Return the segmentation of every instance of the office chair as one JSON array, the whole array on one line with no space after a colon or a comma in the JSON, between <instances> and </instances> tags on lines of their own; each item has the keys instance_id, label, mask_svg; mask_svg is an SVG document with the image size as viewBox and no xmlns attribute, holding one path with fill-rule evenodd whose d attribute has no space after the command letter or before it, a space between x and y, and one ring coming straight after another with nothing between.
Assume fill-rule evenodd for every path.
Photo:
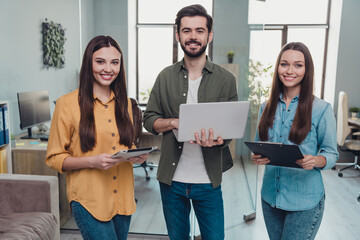
<instances>
[{"instance_id":1,"label":"office chair","mask_svg":"<svg viewBox=\"0 0 360 240\"><path fill-rule=\"evenodd\" d=\"M141 108L140 109L136 100L132 98L130 98L132 105L133 118L133 122L135 130L135 140L134 142L136 147L140 147L140 140L142 133L142 118L143 120ZM141 167L144 169L146 177L146 181L150 181L150 177L148 171L149 170L153 170L154 167L157 167L157 165L151 162L146 161L141 164L133 164L133 168L136 168Z\"/></svg>"},{"instance_id":2,"label":"office chair","mask_svg":"<svg viewBox=\"0 0 360 240\"><path fill-rule=\"evenodd\" d=\"M338 170L338 176L342 178L343 174L342 171L353 167L356 169L360 169L358 161L360 154L360 140L352 139L345 139L350 135L351 131L351 127L349 126L348 119L348 98L346 93L340 90L339 95L338 103L337 126L337 143L341 151L348 151L355 155L354 162L352 163L336 163L336 165L342 165L347 166ZM354 136L360 136L360 132L353 132L351 137Z\"/></svg>"}]
</instances>

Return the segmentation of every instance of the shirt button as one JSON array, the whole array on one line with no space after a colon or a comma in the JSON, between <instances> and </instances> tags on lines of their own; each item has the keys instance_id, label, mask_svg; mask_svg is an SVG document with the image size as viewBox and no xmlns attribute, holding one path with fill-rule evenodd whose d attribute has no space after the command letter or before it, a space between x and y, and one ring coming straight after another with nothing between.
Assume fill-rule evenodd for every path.
<instances>
[{"instance_id":1,"label":"shirt button","mask_svg":"<svg viewBox=\"0 0 360 240\"><path fill-rule=\"evenodd\" d=\"M186 74L184 77L185 78L187 78Z\"/></svg>"},{"instance_id":2,"label":"shirt button","mask_svg":"<svg viewBox=\"0 0 360 240\"><path fill-rule=\"evenodd\" d=\"M288 112L290 112L290 109L288 109Z\"/></svg>"},{"instance_id":3,"label":"shirt button","mask_svg":"<svg viewBox=\"0 0 360 240\"><path fill-rule=\"evenodd\" d=\"M279 177L275 177L278 179L279 179Z\"/></svg>"},{"instance_id":4,"label":"shirt button","mask_svg":"<svg viewBox=\"0 0 360 240\"><path fill-rule=\"evenodd\" d=\"M280 134L280 139L282 137Z\"/></svg>"},{"instance_id":5,"label":"shirt button","mask_svg":"<svg viewBox=\"0 0 360 240\"><path fill-rule=\"evenodd\" d=\"M117 148L114 146L111 148L114 150Z\"/></svg>"},{"instance_id":6,"label":"shirt button","mask_svg":"<svg viewBox=\"0 0 360 240\"><path fill-rule=\"evenodd\" d=\"M114 137L115 135L115 133L112 133L111 136Z\"/></svg>"},{"instance_id":7,"label":"shirt button","mask_svg":"<svg viewBox=\"0 0 360 240\"><path fill-rule=\"evenodd\" d=\"M282 121L282 124L284 124L284 121Z\"/></svg>"},{"instance_id":8,"label":"shirt button","mask_svg":"<svg viewBox=\"0 0 360 240\"><path fill-rule=\"evenodd\" d=\"M277 192L279 192L279 189L277 189Z\"/></svg>"},{"instance_id":9,"label":"shirt button","mask_svg":"<svg viewBox=\"0 0 360 240\"><path fill-rule=\"evenodd\" d=\"M108 105L107 105L104 106L106 110L108 107Z\"/></svg>"},{"instance_id":10,"label":"shirt button","mask_svg":"<svg viewBox=\"0 0 360 240\"><path fill-rule=\"evenodd\" d=\"M186 96L186 93L183 93L183 96Z\"/></svg>"},{"instance_id":11,"label":"shirt button","mask_svg":"<svg viewBox=\"0 0 360 240\"><path fill-rule=\"evenodd\" d=\"M179 146L179 149L183 148L181 147L183 146Z\"/></svg>"},{"instance_id":12,"label":"shirt button","mask_svg":"<svg viewBox=\"0 0 360 240\"><path fill-rule=\"evenodd\" d=\"M116 176L113 176L113 179L116 180Z\"/></svg>"},{"instance_id":13,"label":"shirt button","mask_svg":"<svg viewBox=\"0 0 360 240\"><path fill-rule=\"evenodd\" d=\"M171 164L174 166L177 164L173 163Z\"/></svg>"},{"instance_id":14,"label":"shirt button","mask_svg":"<svg viewBox=\"0 0 360 240\"><path fill-rule=\"evenodd\" d=\"M115 193L117 193L117 190L112 191Z\"/></svg>"},{"instance_id":15,"label":"shirt button","mask_svg":"<svg viewBox=\"0 0 360 240\"><path fill-rule=\"evenodd\" d=\"M109 124L111 121L111 119L108 119Z\"/></svg>"}]
</instances>

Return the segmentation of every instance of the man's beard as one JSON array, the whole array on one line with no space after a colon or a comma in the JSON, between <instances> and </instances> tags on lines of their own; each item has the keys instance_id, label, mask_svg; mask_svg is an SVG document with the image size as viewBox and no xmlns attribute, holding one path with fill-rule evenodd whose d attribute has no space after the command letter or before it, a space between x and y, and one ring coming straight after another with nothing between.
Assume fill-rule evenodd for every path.
<instances>
[{"instance_id":1,"label":"man's beard","mask_svg":"<svg viewBox=\"0 0 360 240\"><path fill-rule=\"evenodd\" d=\"M182 49L183 50L185 55L187 55L187 56L192 58L196 58L200 56L205 52L207 48L207 44L200 48L198 52L193 53L186 50L186 46L182 44L180 44ZM189 41L184 44L198 43L197 41Z\"/></svg>"}]
</instances>

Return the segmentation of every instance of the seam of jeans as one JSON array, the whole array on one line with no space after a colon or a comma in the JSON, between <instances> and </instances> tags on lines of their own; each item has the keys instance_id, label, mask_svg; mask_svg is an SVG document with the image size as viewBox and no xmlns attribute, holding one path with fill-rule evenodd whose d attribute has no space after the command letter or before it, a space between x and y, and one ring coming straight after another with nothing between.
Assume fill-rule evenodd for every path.
<instances>
[{"instance_id":1,"label":"seam of jeans","mask_svg":"<svg viewBox=\"0 0 360 240\"><path fill-rule=\"evenodd\" d=\"M314 231L316 225L319 220L320 213L322 208L323 203L323 199L321 199L319 203L316 207L317 207L316 212L316 214L313 220L312 226L309 233L308 238L310 240L312 238Z\"/></svg>"},{"instance_id":2,"label":"seam of jeans","mask_svg":"<svg viewBox=\"0 0 360 240\"><path fill-rule=\"evenodd\" d=\"M79 228L81 234L84 240L90 239L89 238L86 233L86 231L84 231L84 227L82 226L80 218L78 215L77 211L73 211L73 214L75 221ZM76 206L74 207L78 209L79 207L80 206ZM82 207L80 203L78 203L81 207ZM76 204L75 202L74 204Z\"/></svg>"}]
</instances>

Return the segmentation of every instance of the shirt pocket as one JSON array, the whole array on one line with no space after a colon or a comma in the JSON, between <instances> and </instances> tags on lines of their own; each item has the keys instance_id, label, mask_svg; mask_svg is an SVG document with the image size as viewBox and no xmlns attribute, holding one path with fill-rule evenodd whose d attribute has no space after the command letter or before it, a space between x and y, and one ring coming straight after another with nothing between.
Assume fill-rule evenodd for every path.
<instances>
[{"instance_id":1,"label":"shirt pocket","mask_svg":"<svg viewBox=\"0 0 360 240\"><path fill-rule=\"evenodd\" d=\"M313 145L313 143L316 147L317 143L317 136L316 127L314 123L311 123L311 129L307 135L302 143L303 144L309 144Z\"/></svg>"}]
</instances>

